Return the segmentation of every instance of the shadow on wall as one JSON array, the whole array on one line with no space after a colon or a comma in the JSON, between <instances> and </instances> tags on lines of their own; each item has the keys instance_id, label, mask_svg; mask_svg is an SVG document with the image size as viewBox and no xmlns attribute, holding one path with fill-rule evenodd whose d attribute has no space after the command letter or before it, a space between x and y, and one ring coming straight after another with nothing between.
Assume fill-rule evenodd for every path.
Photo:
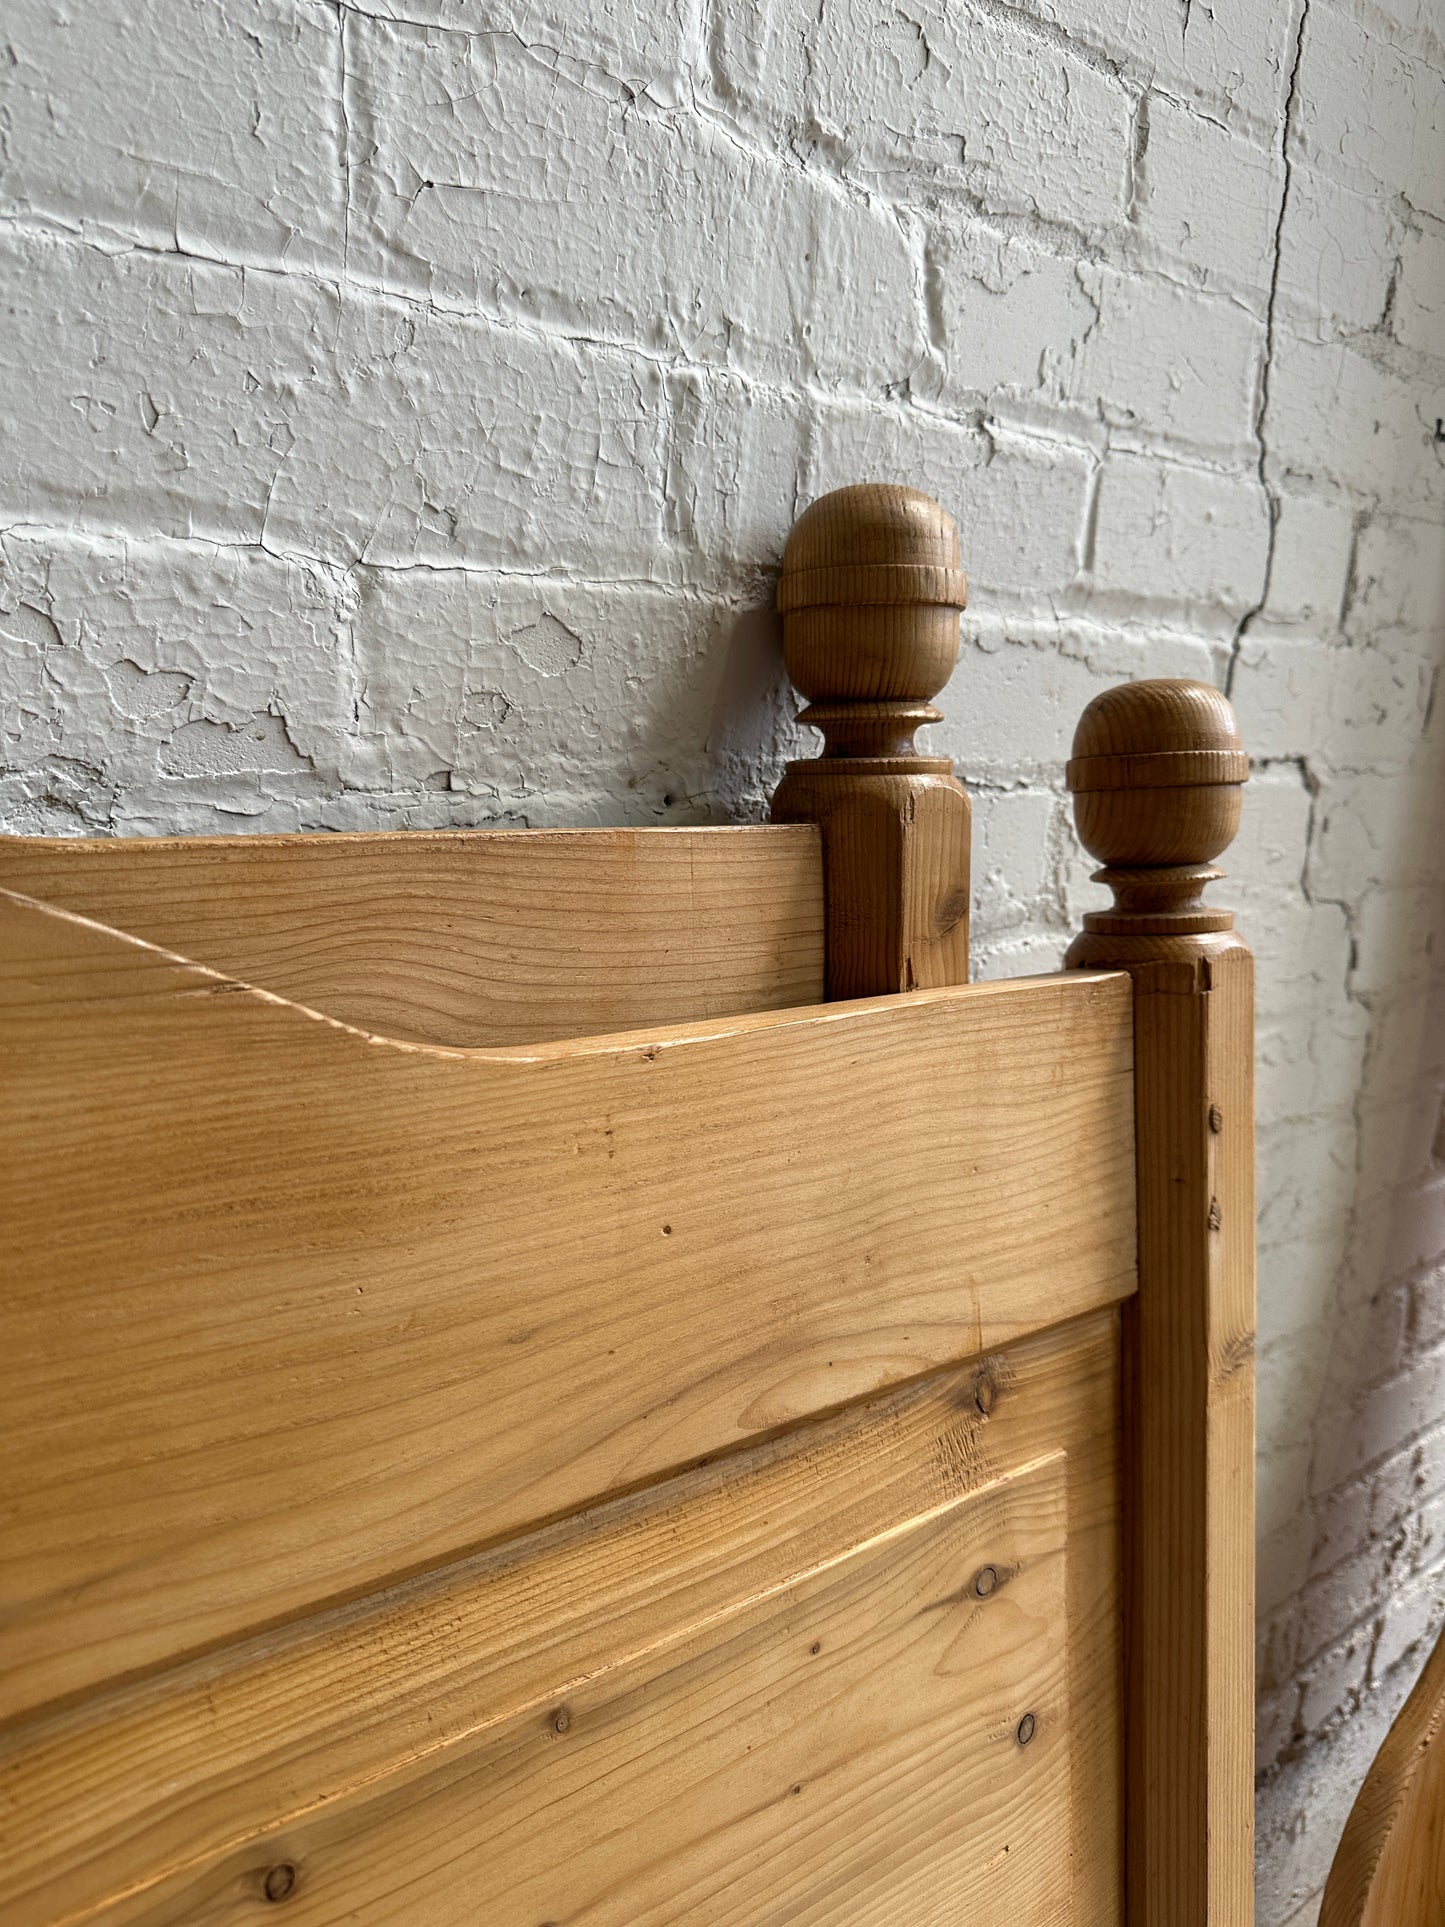
<instances>
[{"instance_id":1,"label":"shadow on wall","mask_svg":"<svg viewBox=\"0 0 1445 1927\"><path fill-rule=\"evenodd\" d=\"M1261 1918L1301 1927L1314 1921L1322 1882L1369 1762L1416 1678L1445 1619L1445 966L1445 894L1438 879L1445 840L1445 717L1436 696L1445 660L1445 635L1413 642L1395 633L1359 646L1370 674L1420 680L1419 735L1404 744L1394 717L1395 765L1316 790L1308 859L1311 902L1339 904L1349 938L1346 993L1368 1024L1352 1123L1353 1173L1340 1172L1349 1196L1316 1200L1315 1209L1337 1232L1339 1257L1318 1322L1299 1353L1302 1431L1312 1438L1306 1502L1311 1539L1304 1588L1275 1621L1261 1686L1287 1702L1286 1723L1265 1746L1270 1811L1294 1817L1284 1836L1261 1840ZM1270 1289L1268 1254L1261 1264L1261 1295ZM1391 705L1380 697L1372 720L1380 722ZM1356 896L1331 895L1355 878ZM1311 1160L1318 1184L1326 1152Z\"/></svg>"}]
</instances>

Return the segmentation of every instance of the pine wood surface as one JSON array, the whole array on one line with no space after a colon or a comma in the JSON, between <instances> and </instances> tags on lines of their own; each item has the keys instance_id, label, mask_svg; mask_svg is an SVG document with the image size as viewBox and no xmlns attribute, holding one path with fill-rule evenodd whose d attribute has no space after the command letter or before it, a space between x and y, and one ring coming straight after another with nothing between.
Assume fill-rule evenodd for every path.
<instances>
[{"instance_id":1,"label":"pine wood surface","mask_svg":"<svg viewBox=\"0 0 1445 1927\"><path fill-rule=\"evenodd\" d=\"M1130 1919L1176 1927L1247 1927L1253 1918L1254 1532L1254 1284L1253 963L1227 912L1204 902L1203 888L1220 874L1210 866L1237 829L1246 762L1227 700L1208 685L1165 680L1121 686L1095 698L1081 717L1069 772L1080 836L1116 896L1112 909L1089 912L1068 961L1085 968L1127 968L1134 984L1139 1291L1125 1313L1128 1503L1127 1766Z\"/></svg>"},{"instance_id":2,"label":"pine wood surface","mask_svg":"<svg viewBox=\"0 0 1445 1927\"><path fill-rule=\"evenodd\" d=\"M1130 991L1121 978L1042 978L498 1052L451 1051L379 1040L49 907L8 895L0 912L0 1043L11 1071L0 1127L0 1197L14 1252L0 1338L0 1571L8 1604L0 1698L6 1717L349 1593L1126 1294L1134 1283Z\"/></svg>"},{"instance_id":3,"label":"pine wood surface","mask_svg":"<svg viewBox=\"0 0 1445 1927\"><path fill-rule=\"evenodd\" d=\"M814 1003L823 996L823 905L819 833L802 825L705 829L417 833L155 839L0 838L0 887L49 901L359 1026L398 1038L460 1046L504 1045Z\"/></svg>"},{"instance_id":4,"label":"pine wood surface","mask_svg":"<svg viewBox=\"0 0 1445 1927\"><path fill-rule=\"evenodd\" d=\"M1371 1766L1347 1822L1331 1870L1320 1912L1320 1927L1436 1927L1445 1917L1445 1638L1434 1647L1417 1682Z\"/></svg>"},{"instance_id":5,"label":"pine wood surface","mask_svg":"<svg viewBox=\"0 0 1445 1927\"><path fill-rule=\"evenodd\" d=\"M1253 1918L1254 1535L1253 1530L1254 1195L1251 1079L1252 958L1242 947L1202 959L1135 968L1140 1292L1126 1326L1134 1388L1127 1460L1134 1474L1131 1676L1140 1686L1133 1704L1132 1829L1141 1849L1133 1871L1141 1916L1211 1927L1242 1927Z\"/></svg>"},{"instance_id":6,"label":"pine wood surface","mask_svg":"<svg viewBox=\"0 0 1445 1927\"><path fill-rule=\"evenodd\" d=\"M296 1869L288 1906L298 1920L743 1923L945 1921L1007 1909L1020 1922L1119 1927L1122 1878L1118 1325L1108 1310L880 1397L351 1606L319 1615L0 1735L0 1845L7 1871L7 1923L222 1921L251 1918L278 1866ZM1038 1727L1027 1747L1016 1740L1025 1711Z\"/></svg>"}]
</instances>

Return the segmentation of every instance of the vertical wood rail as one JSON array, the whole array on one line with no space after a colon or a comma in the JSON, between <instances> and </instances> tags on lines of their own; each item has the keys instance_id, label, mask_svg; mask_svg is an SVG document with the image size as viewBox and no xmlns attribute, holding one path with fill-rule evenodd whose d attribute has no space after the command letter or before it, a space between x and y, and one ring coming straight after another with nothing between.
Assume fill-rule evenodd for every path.
<instances>
[{"instance_id":1,"label":"vertical wood rail","mask_svg":"<svg viewBox=\"0 0 1445 1927\"><path fill-rule=\"evenodd\" d=\"M1117 899L1112 909L1090 913L1066 960L1069 967L1127 969L1134 982L1139 1291L1126 1312L1127 1619L1126 1830L1128 1917L1135 1927L1245 1927L1253 1920L1254 1284L1253 1103L1253 960L1228 914L1203 902L1203 886L1221 874L1209 863L1234 837L1248 765L1228 702L1214 688L1185 681L1127 684L1097 697L1082 714L1067 775L1080 837Z\"/></svg>"},{"instance_id":2,"label":"vertical wood rail","mask_svg":"<svg viewBox=\"0 0 1445 1927\"><path fill-rule=\"evenodd\" d=\"M824 495L799 518L787 544L778 594L789 675L809 704L801 716L826 738L820 758L790 763L772 804L774 822L815 821L822 832L826 923L826 995L831 1001L967 982L970 804L948 758L920 755L912 742L918 726L942 719L929 700L943 688L958 658L960 613L967 595L956 530L946 511L924 494L902 487L866 483Z\"/></svg>"}]
</instances>

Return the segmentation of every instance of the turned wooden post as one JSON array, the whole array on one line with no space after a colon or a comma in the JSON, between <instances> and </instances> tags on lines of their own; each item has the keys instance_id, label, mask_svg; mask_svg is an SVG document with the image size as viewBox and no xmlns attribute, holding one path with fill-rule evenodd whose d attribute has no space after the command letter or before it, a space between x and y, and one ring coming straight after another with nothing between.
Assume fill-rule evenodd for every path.
<instances>
[{"instance_id":1,"label":"turned wooden post","mask_svg":"<svg viewBox=\"0 0 1445 1927\"><path fill-rule=\"evenodd\" d=\"M970 804L948 758L918 754L912 740L918 726L942 719L929 700L943 688L956 662L966 587L953 520L934 500L909 488L867 483L826 494L799 517L786 547L778 595L788 673L809 704L801 718L825 736L820 758L791 762L772 804L775 822L814 821L822 832L826 915L826 995L835 1000L967 982L970 837Z\"/></svg>"},{"instance_id":2,"label":"turned wooden post","mask_svg":"<svg viewBox=\"0 0 1445 1927\"><path fill-rule=\"evenodd\" d=\"M1234 837L1248 765L1228 702L1211 686L1157 680L1114 688L1092 701L1081 718L1067 771L1081 843L1106 866L1095 875L1114 890L1114 907L1088 913L1066 960L1070 967L1127 969L1134 981L1139 1292L1126 1308L1126 1842L1129 1920L1172 1927L1243 1927L1253 1919L1254 1369L1253 964L1229 913L1204 902L1203 888L1221 874L1211 864Z\"/></svg>"}]
</instances>

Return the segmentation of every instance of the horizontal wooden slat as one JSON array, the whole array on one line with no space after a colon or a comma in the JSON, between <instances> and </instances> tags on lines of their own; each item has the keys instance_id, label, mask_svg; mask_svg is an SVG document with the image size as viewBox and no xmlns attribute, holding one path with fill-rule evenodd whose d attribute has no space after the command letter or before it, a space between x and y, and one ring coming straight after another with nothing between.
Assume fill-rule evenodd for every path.
<instances>
[{"instance_id":1,"label":"horizontal wooden slat","mask_svg":"<svg viewBox=\"0 0 1445 1927\"><path fill-rule=\"evenodd\" d=\"M291 1915L305 1924L369 1917L428 1927L534 1927L538 1921L586 1920L590 1927L753 1927L787 1920L819 1927L943 1926L993 1904L1036 1927L1067 1927L1069 1794L1062 1489L1058 1459L1005 1483L988 1533L967 1502L904 1524L669 1644L581 1683L561 1707L528 1707L499 1722L472 1754L424 1783L294 1827L286 1846L312 1877L297 1882ZM258 1881L242 1866L156 1908L150 1920L209 1927L254 1919ZM967 1580L985 1547L1013 1574L1009 1591L987 1611L967 1600ZM1038 1721L1028 1752L1014 1735L1025 1713Z\"/></svg>"},{"instance_id":2,"label":"horizontal wooden slat","mask_svg":"<svg viewBox=\"0 0 1445 1927\"><path fill-rule=\"evenodd\" d=\"M497 1045L626 1029L817 1002L824 995L822 874L818 832L811 826L758 826L713 829L406 833L168 839L0 839L0 885L111 925L367 1030L399 1038L461 1046Z\"/></svg>"},{"instance_id":3,"label":"horizontal wooden slat","mask_svg":"<svg viewBox=\"0 0 1445 1927\"><path fill-rule=\"evenodd\" d=\"M293 1905L301 1919L469 1920L767 1921L788 1897L820 1922L932 1920L921 1900L1104 1927L1120 1918L1118 1317L1106 1311L838 1414L352 1606L328 1612L0 1736L0 1850L12 1927L247 1918L276 1864L297 1866ZM1026 1710L1040 1729L1027 1751L1010 1736ZM533 1828L503 1825L507 1807L537 1813ZM606 1791L604 1837L589 1789ZM708 1887L720 1865L741 1883Z\"/></svg>"},{"instance_id":4,"label":"horizontal wooden slat","mask_svg":"<svg viewBox=\"0 0 1445 1927\"><path fill-rule=\"evenodd\" d=\"M468 1054L377 1040L45 906L0 897L0 1041L7 1067L0 1178L11 1277L0 1318L0 1580L6 1601L0 1703L8 1716L377 1583L1128 1293L1134 1273L1130 994L1126 979L1078 973L518 1050Z\"/></svg>"}]
</instances>

